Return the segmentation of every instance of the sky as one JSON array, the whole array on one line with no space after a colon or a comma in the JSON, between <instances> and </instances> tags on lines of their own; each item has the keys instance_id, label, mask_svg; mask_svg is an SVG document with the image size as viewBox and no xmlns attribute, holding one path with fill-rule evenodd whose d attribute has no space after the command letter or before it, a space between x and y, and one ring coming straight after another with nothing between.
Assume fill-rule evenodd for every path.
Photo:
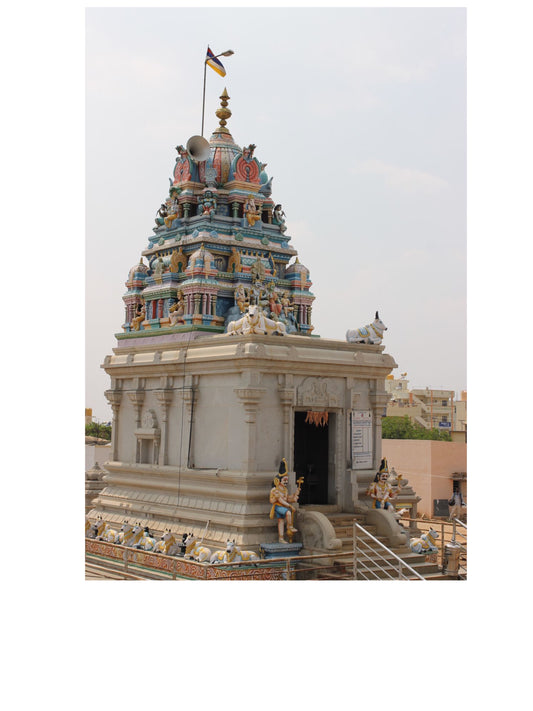
<instances>
[{"instance_id":1,"label":"sky","mask_svg":"<svg viewBox=\"0 0 533 711\"><path fill-rule=\"evenodd\" d=\"M167 195L178 143L184 143L201 129L203 65L207 43L215 54L233 48L235 55L222 59L228 74L223 78L207 68L205 132L208 138L219 122L215 115L223 88L227 88L232 115L227 124L237 145L257 144L255 154L273 178L273 199L283 205L292 246L311 273L315 335L344 341L346 330L371 323L377 310L388 329L383 343L413 386L466 390L466 10L462 8L240 8L87 8L86 21L86 403L97 420L109 420L112 413L103 395L110 382L100 365L113 348L124 317L125 279L151 237L156 210Z\"/></svg>"}]
</instances>

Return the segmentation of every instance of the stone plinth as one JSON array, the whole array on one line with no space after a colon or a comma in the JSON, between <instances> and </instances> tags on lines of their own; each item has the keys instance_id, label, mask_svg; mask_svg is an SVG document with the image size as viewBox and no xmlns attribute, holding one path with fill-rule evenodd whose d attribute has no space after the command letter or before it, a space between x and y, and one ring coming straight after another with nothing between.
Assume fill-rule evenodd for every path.
<instances>
[{"instance_id":1,"label":"stone plinth","mask_svg":"<svg viewBox=\"0 0 533 711\"><path fill-rule=\"evenodd\" d=\"M276 522L270 519L269 492L281 459L285 456L290 473L289 489L294 492L297 476L304 475L302 497L315 490L323 499L317 503L338 505L340 511L354 511L360 492L374 475L381 458L381 417L383 410L385 378L396 365L383 346L358 344L301 336L218 335L199 338L188 343L178 339L161 342L131 339L122 342L102 365L112 382L106 394L113 408L111 459L106 465L106 486L97 498L91 517L99 515L116 527L126 518L148 525L157 537L168 527L176 533L191 532L203 539L206 546L218 548L234 538L238 546L258 551L261 544L278 541ZM354 409L370 411L373 417L373 457L368 469L353 469L349 413ZM302 422L308 411L327 413L327 425L304 435ZM305 448L321 435L322 449L305 459ZM321 471L317 471L316 456L324 456Z\"/></svg>"},{"instance_id":2,"label":"stone plinth","mask_svg":"<svg viewBox=\"0 0 533 711\"><path fill-rule=\"evenodd\" d=\"M262 543L260 546L262 557L267 559L276 558L295 557L299 555L303 545L302 543L279 543Z\"/></svg>"}]
</instances>

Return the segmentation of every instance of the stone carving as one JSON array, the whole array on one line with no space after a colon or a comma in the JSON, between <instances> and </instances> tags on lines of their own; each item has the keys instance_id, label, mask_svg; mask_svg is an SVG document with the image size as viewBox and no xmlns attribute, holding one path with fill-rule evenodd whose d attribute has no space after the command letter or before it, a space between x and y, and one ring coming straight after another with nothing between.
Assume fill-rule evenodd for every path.
<instances>
[{"instance_id":1,"label":"stone carving","mask_svg":"<svg viewBox=\"0 0 533 711\"><path fill-rule=\"evenodd\" d=\"M388 329L379 317L378 311L376 311L375 319L373 323L354 330L347 330L346 335L346 341L354 343L359 343L374 344L378 345L382 343L383 337L383 333Z\"/></svg>"},{"instance_id":2,"label":"stone carving","mask_svg":"<svg viewBox=\"0 0 533 711\"><path fill-rule=\"evenodd\" d=\"M143 415L142 421L142 425L143 429L154 429L154 430L158 428L158 423L155 411L152 409L147 409Z\"/></svg>"},{"instance_id":3,"label":"stone carving","mask_svg":"<svg viewBox=\"0 0 533 711\"><path fill-rule=\"evenodd\" d=\"M314 378L306 378L298 388L298 405L303 406L318 406L324 410L328 407L341 407L341 397L334 384L323 378Z\"/></svg>"}]
</instances>

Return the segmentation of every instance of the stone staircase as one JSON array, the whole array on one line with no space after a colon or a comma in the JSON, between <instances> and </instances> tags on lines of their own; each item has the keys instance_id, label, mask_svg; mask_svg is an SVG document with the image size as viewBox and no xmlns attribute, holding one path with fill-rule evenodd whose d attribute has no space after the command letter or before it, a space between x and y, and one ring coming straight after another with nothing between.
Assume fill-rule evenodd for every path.
<instances>
[{"instance_id":1,"label":"stone staircase","mask_svg":"<svg viewBox=\"0 0 533 711\"><path fill-rule=\"evenodd\" d=\"M347 554L353 553L353 525L354 521L363 526L365 530L387 547L389 547L386 537L377 535L375 526L365 524L365 514L353 514L339 511L337 506L330 505L328 506L307 506L305 510L314 510L323 513L329 520L335 531L335 535L342 543L342 549L333 555L333 568L325 569L323 574L317 574L319 579L353 579L353 561L350 555L339 556L338 553ZM427 580L446 580L455 578L442 573L437 563L426 561L426 557L411 552L407 546L390 547L391 551L420 575ZM383 562L378 558L377 552L387 560L393 562L393 556L388 555L372 540L368 538L368 546L376 552L376 562L371 562L365 559L366 564L370 570L365 572L365 576L358 572L357 580L368 580L388 579L386 572L378 569ZM371 550L365 549L366 554L372 555ZM418 579L413 575L412 580Z\"/></svg>"}]
</instances>

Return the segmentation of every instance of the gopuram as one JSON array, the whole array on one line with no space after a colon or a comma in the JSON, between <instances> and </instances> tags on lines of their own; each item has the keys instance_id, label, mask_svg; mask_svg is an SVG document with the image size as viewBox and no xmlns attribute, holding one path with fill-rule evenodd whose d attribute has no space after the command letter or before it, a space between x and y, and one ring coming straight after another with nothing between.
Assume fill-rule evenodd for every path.
<instances>
[{"instance_id":1,"label":"gopuram","mask_svg":"<svg viewBox=\"0 0 533 711\"><path fill-rule=\"evenodd\" d=\"M112 408L112 457L105 465L104 488L94 500L88 517L119 530L125 519L141 523L158 539L166 532L194 534L213 550L222 549L229 539L258 553L262 543L276 543L281 534L269 498L281 461L287 462L289 492L300 490L294 520L295 537L307 552L332 550L332 529L325 514L332 509L393 517L388 511L375 512L367 492L381 461L381 420L388 397L383 383L396 364L382 344L384 327L377 314L374 323L349 333L343 340L325 340L315 334L312 319L313 295L309 269L301 262L289 236L284 208L272 198L273 186L253 143L240 148L227 127L229 97L224 89L217 115L219 122L209 141L207 155L195 156L194 151L178 144L168 195L157 211L153 232L126 280L124 323L112 355L106 356L103 366L111 381L106 396ZM346 326L353 326L351 309L346 311ZM362 320L374 315L360 314Z\"/></svg>"}]
</instances>

